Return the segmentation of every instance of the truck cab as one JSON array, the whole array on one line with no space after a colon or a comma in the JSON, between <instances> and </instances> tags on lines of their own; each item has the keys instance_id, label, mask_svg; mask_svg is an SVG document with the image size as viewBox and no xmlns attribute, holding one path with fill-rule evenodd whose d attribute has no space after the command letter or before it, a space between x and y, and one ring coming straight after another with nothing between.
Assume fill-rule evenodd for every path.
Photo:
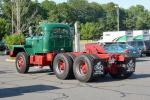
<instances>
[{"instance_id":1,"label":"truck cab","mask_svg":"<svg viewBox=\"0 0 150 100\"><path fill-rule=\"evenodd\" d=\"M61 51L70 52L73 50L73 39L72 35L70 31L70 27L68 25L59 23L44 23L40 24L37 30L37 33L34 35L30 35L32 36L27 37L24 45L14 45L11 51L16 51L12 54L17 55L17 53L21 50L25 51L28 55L41 54L51 52L63 52Z\"/></svg>"}]
</instances>

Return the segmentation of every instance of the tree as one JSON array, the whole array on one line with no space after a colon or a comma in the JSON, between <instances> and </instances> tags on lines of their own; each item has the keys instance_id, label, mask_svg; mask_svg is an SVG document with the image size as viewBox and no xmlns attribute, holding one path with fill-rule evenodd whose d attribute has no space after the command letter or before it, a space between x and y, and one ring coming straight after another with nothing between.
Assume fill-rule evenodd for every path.
<instances>
[{"instance_id":1,"label":"tree","mask_svg":"<svg viewBox=\"0 0 150 100\"><path fill-rule=\"evenodd\" d=\"M27 32L30 25L35 25L42 21L43 20L47 20L50 22L54 22L67 23L72 26L73 26L74 22L78 21L82 23L81 28L81 38L84 39L91 39L95 38L96 39L100 37L104 31L116 31L117 29L117 14L116 7L115 9L116 4L112 2L105 4L99 4L95 2L89 3L88 0L67 0L67 2L65 2L57 4L54 1L50 0L45 0L41 3L38 3L38 0L34 1L30 0L0 0L0 8L2 8L3 15L1 17L5 19L7 23L11 23L11 18L12 10L14 14L13 15L14 19L13 22L15 30L17 26L17 17L16 10L17 12L16 5L18 1L20 6L17 7L21 10L19 10L20 20L20 30L23 32ZM150 12L140 5L135 5L137 6L132 6L128 9L119 8L120 20L120 30L124 30L145 29L149 29L150 27ZM9 6L13 4L13 10L11 6ZM11 1L15 1L13 3Z\"/></svg>"},{"instance_id":2,"label":"tree","mask_svg":"<svg viewBox=\"0 0 150 100\"><path fill-rule=\"evenodd\" d=\"M92 2L91 4L90 2L86 10L88 11L86 11L87 13L86 18L85 16L85 21L91 22L95 22L98 21L99 18L103 17L104 11L101 5L95 2Z\"/></svg>"},{"instance_id":3,"label":"tree","mask_svg":"<svg viewBox=\"0 0 150 100\"><path fill-rule=\"evenodd\" d=\"M10 34L10 24L7 22L8 21L3 18L0 18L0 31L1 29L0 34L0 41L4 36L6 34Z\"/></svg>"},{"instance_id":4,"label":"tree","mask_svg":"<svg viewBox=\"0 0 150 100\"><path fill-rule=\"evenodd\" d=\"M91 23L87 22L86 24L81 24L81 30L80 31L81 35L81 39L83 39L88 40L93 38L93 34L97 34L94 32L96 32L95 28L96 30L96 26L95 23Z\"/></svg>"},{"instance_id":5,"label":"tree","mask_svg":"<svg viewBox=\"0 0 150 100\"><path fill-rule=\"evenodd\" d=\"M2 9L3 14L3 18L7 19L7 20L11 21L11 13L12 15L11 10L12 12L11 8L12 9L10 5L11 5L11 4L10 0L2 0L3 3L1 7Z\"/></svg>"},{"instance_id":6,"label":"tree","mask_svg":"<svg viewBox=\"0 0 150 100\"><path fill-rule=\"evenodd\" d=\"M0 17L2 13L2 0L0 2Z\"/></svg>"},{"instance_id":7,"label":"tree","mask_svg":"<svg viewBox=\"0 0 150 100\"><path fill-rule=\"evenodd\" d=\"M12 17L12 11L13 13L13 23L15 31L16 32L20 33L23 32L27 31L28 29L28 28L34 19L35 15L36 17L37 12L37 8L31 0L12 0L12 3L11 0L3 0L3 4L2 8L3 10L4 16L8 21L9 19L9 23L11 23ZM13 6L10 6L11 5Z\"/></svg>"},{"instance_id":8,"label":"tree","mask_svg":"<svg viewBox=\"0 0 150 100\"><path fill-rule=\"evenodd\" d=\"M127 13L125 24L126 24L126 29L131 29L131 30L135 29L140 30L140 29L144 30L145 29L149 29L150 24L148 23L150 23L149 18L150 20L150 15L148 11L148 10L145 9L144 6L140 5L135 5L137 6L132 6L128 9L126 13Z\"/></svg>"},{"instance_id":9,"label":"tree","mask_svg":"<svg viewBox=\"0 0 150 100\"><path fill-rule=\"evenodd\" d=\"M48 19L49 13L54 12L52 11L56 9L56 3L54 1L50 1L46 0L41 3L41 7L43 10L41 14L42 14L42 16L45 20Z\"/></svg>"},{"instance_id":10,"label":"tree","mask_svg":"<svg viewBox=\"0 0 150 100\"><path fill-rule=\"evenodd\" d=\"M110 3L103 5L103 9L105 10L104 14L105 12L103 19L104 17L105 23L106 24L105 27L106 27L105 30L108 31L116 31L117 29L117 15L116 8L114 7L117 5L111 2Z\"/></svg>"},{"instance_id":11,"label":"tree","mask_svg":"<svg viewBox=\"0 0 150 100\"><path fill-rule=\"evenodd\" d=\"M59 22L62 23L60 22L71 24L74 22L72 18L73 18L73 12L72 14L73 9L66 3L61 3L60 5L59 3L54 11L53 9L50 13L49 11L49 21Z\"/></svg>"},{"instance_id":12,"label":"tree","mask_svg":"<svg viewBox=\"0 0 150 100\"><path fill-rule=\"evenodd\" d=\"M87 16L87 12L88 2L87 0L68 0L68 2L70 6L71 8L72 6L73 11L72 9L72 14L75 16L72 16L72 20L75 22L76 21L80 21L81 23L85 23L86 22L85 17Z\"/></svg>"}]
</instances>

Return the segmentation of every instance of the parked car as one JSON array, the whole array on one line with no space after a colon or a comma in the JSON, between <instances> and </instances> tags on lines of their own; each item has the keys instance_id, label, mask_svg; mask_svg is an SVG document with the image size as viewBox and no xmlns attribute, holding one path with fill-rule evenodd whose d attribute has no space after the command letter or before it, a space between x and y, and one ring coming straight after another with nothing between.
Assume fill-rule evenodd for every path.
<instances>
[{"instance_id":1,"label":"parked car","mask_svg":"<svg viewBox=\"0 0 150 100\"><path fill-rule=\"evenodd\" d=\"M3 41L0 41L0 51L3 52L3 53L8 55L10 51Z\"/></svg>"},{"instance_id":2,"label":"parked car","mask_svg":"<svg viewBox=\"0 0 150 100\"><path fill-rule=\"evenodd\" d=\"M147 55L145 56L150 56L150 40L142 41L144 40L140 40L138 41L134 41L128 42L128 44L134 47L139 49L140 50L142 55L145 54Z\"/></svg>"},{"instance_id":3,"label":"parked car","mask_svg":"<svg viewBox=\"0 0 150 100\"><path fill-rule=\"evenodd\" d=\"M104 49L105 49L107 53L122 53L129 57L140 57L140 52L135 48L125 43L114 43L110 44L106 44L104 47Z\"/></svg>"}]
</instances>

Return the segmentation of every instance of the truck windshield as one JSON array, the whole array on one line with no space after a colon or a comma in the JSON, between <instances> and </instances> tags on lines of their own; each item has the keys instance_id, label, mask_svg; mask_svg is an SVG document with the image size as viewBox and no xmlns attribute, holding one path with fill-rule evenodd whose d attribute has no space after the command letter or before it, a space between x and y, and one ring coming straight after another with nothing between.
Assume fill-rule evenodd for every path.
<instances>
[{"instance_id":1,"label":"truck windshield","mask_svg":"<svg viewBox=\"0 0 150 100\"><path fill-rule=\"evenodd\" d=\"M55 35L65 35L69 34L69 30L65 28L59 27L55 28L52 30L53 31L51 32Z\"/></svg>"}]
</instances>

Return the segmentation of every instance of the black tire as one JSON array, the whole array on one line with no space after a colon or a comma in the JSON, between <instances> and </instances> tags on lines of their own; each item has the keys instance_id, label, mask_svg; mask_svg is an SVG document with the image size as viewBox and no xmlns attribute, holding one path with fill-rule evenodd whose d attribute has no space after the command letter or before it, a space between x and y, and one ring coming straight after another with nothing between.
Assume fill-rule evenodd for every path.
<instances>
[{"instance_id":1,"label":"black tire","mask_svg":"<svg viewBox=\"0 0 150 100\"><path fill-rule=\"evenodd\" d=\"M29 65L28 56L25 52L21 52L17 54L16 60L15 65L16 63L16 68L19 73L27 73L29 69Z\"/></svg>"},{"instance_id":2,"label":"black tire","mask_svg":"<svg viewBox=\"0 0 150 100\"><path fill-rule=\"evenodd\" d=\"M54 59L53 64L53 69L55 74L58 79L63 79L61 80L69 79L71 76L73 71L72 66L73 63L71 57L70 57L67 55L63 53L59 54L57 54ZM62 68L63 65L64 68Z\"/></svg>"},{"instance_id":3,"label":"black tire","mask_svg":"<svg viewBox=\"0 0 150 100\"><path fill-rule=\"evenodd\" d=\"M118 67L118 70L116 74L112 74L111 72L109 73L112 78L117 79L125 79L129 77L134 73L135 69L135 59L133 58L129 58L131 59L125 59L127 60L123 63L120 63L119 66L121 67Z\"/></svg>"},{"instance_id":4,"label":"black tire","mask_svg":"<svg viewBox=\"0 0 150 100\"><path fill-rule=\"evenodd\" d=\"M73 71L76 78L77 79L82 82L88 82L93 80L93 71L94 73L93 64L92 58L88 55L81 55L77 57L76 58L73 65ZM86 68L86 72L85 74L82 70L81 72L82 68L80 68L84 66L85 63L87 70Z\"/></svg>"},{"instance_id":5,"label":"black tire","mask_svg":"<svg viewBox=\"0 0 150 100\"><path fill-rule=\"evenodd\" d=\"M53 62L51 62L50 66L49 64L50 71L54 72L53 71Z\"/></svg>"},{"instance_id":6,"label":"black tire","mask_svg":"<svg viewBox=\"0 0 150 100\"><path fill-rule=\"evenodd\" d=\"M76 57L74 54L70 53L66 53L67 56L68 54L69 58L70 56L72 60L74 63L74 61Z\"/></svg>"},{"instance_id":7,"label":"black tire","mask_svg":"<svg viewBox=\"0 0 150 100\"><path fill-rule=\"evenodd\" d=\"M76 57L74 54L70 53L64 53L67 55L71 58L72 62L71 70L70 74L70 78L73 79L75 78L73 71L73 64Z\"/></svg>"}]
</instances>

